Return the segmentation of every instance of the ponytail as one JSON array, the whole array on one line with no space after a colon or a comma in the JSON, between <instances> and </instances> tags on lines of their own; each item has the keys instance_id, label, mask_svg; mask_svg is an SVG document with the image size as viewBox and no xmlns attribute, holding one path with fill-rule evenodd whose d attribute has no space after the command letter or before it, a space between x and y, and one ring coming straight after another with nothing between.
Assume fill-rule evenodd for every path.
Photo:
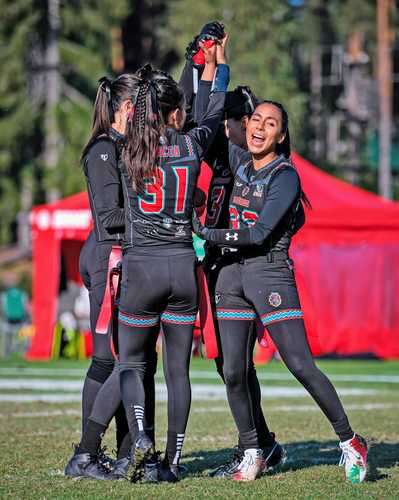
<instances>
[{"instance_id":1,"label":"ponytail","mask_svg":"<svg viewBox=\"0 0 399 500\"><path fill-rule=\"evenodd\" d=\"M134 190L139 191L143 189L146 180L156 175L156 169L159 161L158 152L161 136L166 126L169 113L178 108L182 108L184 104L183 95L176 82L168 75L161 71L154 71L148 63L136 73L136 79L137 89L133 115L129 118L126 130L126 146L123 153L123 159Z\"/></svg>"},{"instance_id":2,"label":"ponytail","mask_svg":"<svg viewBox=\"0 0 399 500\"><path fill-rule=\"evenodd\" d=\"M98 137L105 134L108 135L114 121L114 115L119 109L123 101L130 99L134 88L134 76L130 74L122 74L113 81L106 77L102 77L99 81L99 85L96 96L92 124L92 130L89 139L86 144L81 155L81 162L83 162L92 144L96 141Z\"/></svg>"}]
</instances>

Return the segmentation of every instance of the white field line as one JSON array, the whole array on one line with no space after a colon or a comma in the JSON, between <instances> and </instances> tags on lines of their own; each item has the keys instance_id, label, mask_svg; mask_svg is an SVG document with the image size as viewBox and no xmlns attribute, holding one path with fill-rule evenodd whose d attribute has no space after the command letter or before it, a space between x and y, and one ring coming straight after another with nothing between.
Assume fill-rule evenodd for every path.
<instances>
[{"instance_id":1,"label":"white field line","mask_svg":"<svg viewBox=\"0 0 399 500\"><path fill-rule=\"evenodd\" d=\"M77 369L51 368L28 368L6 367L0 367L0 376L32 376L67 376L85 377L86 370ZM399 383L399 375L365 375L361 374L357 375L345 374L328 374L329 378L333 381L338 382L351 382L394 383ZM296 379L289 373L277 373L269 372L265 373L257 371L258 379L264 381L292 381ZM193 370L189 372L192 379L208 380L218 380L220 378L216 371L205 371ZM162 371L159 371L156 376L158 379L163 377Z\"/></svg>"},{"instance_id":2,"label":"white field line","mask_svg":"<svg viewBox=\"0 0 399 500\"><path fill-rule=\"evenodd\" d=\"M66 409L64 410L38 411L39 412L15 412L10 414L0 413L0 418L37 418L65 416L81 416L81 410ZM366 403L364 404L355 404L345 405L345 410L350 411L367 411L376 410L399 409L399 404L381 403ZM283 405L279 406L271 406L267 407L267 413L294 412L305 412L314 411L318 412L321 410L315 405ZM228 405L208 408L193 408L192 413L220 413L229 412Z\"/></svg>"},{"instance_id":3,"label":"white field line","mask_svg":"<svg viewBox=\"0 0 399 500\"><path fill-rule=\"evenodd\" d=\"M41 379L0 379L0 389L15 390L62 391L70 392L70 394L43 393L39 394L0 394L0 401L7 402L31 402L35 401L54 402L69 402L80 401L80 392L82 388L82 381L72 381ZM200 400L225 400L226 396L226 391L224 385L204 384L192 384L192 393L193 399ZM262 397L266 399L285 398L309 397L307 392L303 387L280 386L262 388ZM354 396L377 395L391 392L389 391L379 391L374 389L352 388L340 388L338 391L341 396ZM167 389L165 384L156 384L156 390L158 402L167 400Z\"/></svg>"}]
</instances>

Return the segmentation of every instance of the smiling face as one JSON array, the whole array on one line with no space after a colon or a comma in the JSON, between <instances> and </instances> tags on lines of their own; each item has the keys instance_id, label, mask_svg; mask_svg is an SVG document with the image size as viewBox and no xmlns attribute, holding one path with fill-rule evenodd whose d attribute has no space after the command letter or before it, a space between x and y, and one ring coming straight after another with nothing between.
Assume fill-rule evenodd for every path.
<instances>
[{"instance_id":1,"label":"smiling face","mask_svg":"<svg viewBox=\"0 0 399 500\"><path fill-rule=\"evenodd\" d=\"M283 133L283 119L281 110L273 104L269 103L260 103L255 110L248 122L246 134L248 149L253 156L258 158L265 157L272 153L276 153L276 146L284 141L285 135L285 130Z\"/></svg>"}]
</instances>

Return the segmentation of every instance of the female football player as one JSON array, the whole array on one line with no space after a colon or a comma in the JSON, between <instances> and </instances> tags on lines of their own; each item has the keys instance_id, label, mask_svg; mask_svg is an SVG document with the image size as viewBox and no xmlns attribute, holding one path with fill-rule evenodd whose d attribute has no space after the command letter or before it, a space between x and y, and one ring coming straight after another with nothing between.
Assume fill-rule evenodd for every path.
<instances>
[{"instance_id":1,"label":"female football player","mask_svg":"<svg viewBox=\"0 0 399 500\"><path fill-rule=\"evenodd\" d=\"M112 82L106 78L101 79L96 98L91 136L82 154L82 163L87 182L88 193L94 226L82 249L80 257L80 270L85 286L89 289L90 305L90 321L93 340L93 358L85 379L82 397L82 438L65 470L66 476L79 477L93 477L99 479L111 479L99 460L99 451L102 436L115 414L117 424L117 448L118 452L116 470L127 461L127 455L130 450L130 438L125 414L121 400L119 381L119 371L114 368L114 358L110 346L110 335L105 335L97 332L96 327L106 287L109 260L113 245L120 245L125 225L119 166L125 142L124 134L132 105L131 97L136 83L132 75L123 74ZM146 418L147 431L153 439L154 408L154 375L156 367L156 353L154 345L151 351L149 368L145 382L148 404Z\"/></svg>"},{"instance_id":2,"label":"female football player","mask_svg":"<svg viewBox=\"0 0 399 500\"><path fill-rule=\"evenodd\" d=\"M200 162L218 127L223 113L225 93L229 79L229 67L222 63L217 66L213 89L209 102L208 110L198 126L185 134L180 132L185 120L183 92L172 78L164 72L154 70L148 65L138 72L135 85L137 89L133 116L127 127L122 180L124 195L126 220L119 319L120 380L122 396L127 415L132 441L132 463L136 477L152 448L152 443L145 432L143 421L146 405L143 382L148 366L148 351L158 333L160 321L164 332L167 365L166 378L168 389L168 433L165 459L160 470L160 479L174 481L178 480L178 469L191 402L191 392L188 372L194 323L197 310L197 288L195 274L195 256L192 245L192 229L191 218L195 188ZM216 51L223 62L225 41L208 51L214 55L207 61L203 77L213 81Z\"/></svg>"},{"instance_id":3,"label":"female football player","mask_svg":"<svg viewBox=\"0 0 399 500\"><path fill-rule=\"evenodd\" d=\"M230 143L229 149L230 165L234 174L234 185L230 198L230 220L229 229L198 228L199 235L211 244L222 246L223 263L216 282L216 305L223 357L223 370L229 403L245 452L243 460L233 478L238 481L256 480L264 468L264 458L259 441L248 383L248 369L252 359L255 336L251 334L251 326L256 316L260 318L270 335L287 367L309 392L329 420L339 438L348 480L355 483L363 480L366 473L367 446L363 438L353 432L338 396L330 381L315 365L307 340L293 270L293 265L288 254L292 236L304 223L303 201L307 201L302 191L299 176L290 162L290 144L287 113L281 104L264 100L256 108L248 122L246 133L248 152Z\"/></svg>"}]
</instances>

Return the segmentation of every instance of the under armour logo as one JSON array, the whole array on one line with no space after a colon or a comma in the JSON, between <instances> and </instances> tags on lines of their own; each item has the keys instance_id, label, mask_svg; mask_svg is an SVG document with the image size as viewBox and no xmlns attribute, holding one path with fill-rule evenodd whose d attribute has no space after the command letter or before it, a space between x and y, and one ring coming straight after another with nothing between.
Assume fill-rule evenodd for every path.
<instances>
[{"instance_id":1,"label":"under armour logo","mask_svg":"<svg viewBox=\"0 0 399 500\"><path fill-rule=\"evenodd\" d=\"M101 154L100 156L101 158L104 162L108 160L108 154Z\"/></svg>"},{"instance_id":2,"label":"under armour logo","mask_svg":"<svg viewBox=\"0 0 399 500\"><path fill-rule=\"evenodd\" d=\"M228 240L232 240L237 241L238 239L238 233L231 233L227 232L225 236L225 240L230 241Z\"/></svg>"}]
</instances>

